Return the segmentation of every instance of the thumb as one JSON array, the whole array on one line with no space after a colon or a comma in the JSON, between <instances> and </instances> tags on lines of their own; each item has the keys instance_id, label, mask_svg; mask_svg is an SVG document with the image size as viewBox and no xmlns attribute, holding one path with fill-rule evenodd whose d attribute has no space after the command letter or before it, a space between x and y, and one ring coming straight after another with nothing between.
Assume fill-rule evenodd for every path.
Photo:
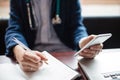
<instances>
[{"instance_id":1,"label":"thumb","mask_svg":"<svg viewBox=\"0 0 120 80\"><path fill-rule=\"evenodd\" d=\"M82 40L80 46L82 48L84 46L93 39L96 35L91 35L87 37Z\"/></svg>"},{"instance_id":2,"label":"thumb","mask_svg":"<svg viewBox=\"0 0 120 80\"><path fill-rule=\"evenodd\" d=\"M36 55L40 57L41 59L42 60L47 61L48 60L45 55L44 55L40 52L39 51L35 51Z\"/></svg>"}]
</instances>

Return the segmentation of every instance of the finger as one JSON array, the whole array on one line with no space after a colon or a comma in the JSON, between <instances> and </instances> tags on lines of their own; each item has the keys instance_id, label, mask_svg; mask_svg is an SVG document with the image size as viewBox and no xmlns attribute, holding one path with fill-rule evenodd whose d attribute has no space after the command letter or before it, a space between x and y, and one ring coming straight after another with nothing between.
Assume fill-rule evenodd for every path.
<instances>
[{"instance_id":1,"label":"finger","mask_svg":"<svg viewBox=\"0 0 120 80\"><path fill-rule=\"evenodd\" d=\"M96 55L100 53L102 50L103 46L101 45L100 47L100 43L99 45L96 45L92 47L90 47L90 53L96 54Z\"/></svg>"},{"instance_id":2,"label":"finger","mask_svg":"<svg viewBox=\"0 0 120 80\"><path fill-rule=\"evenodd\" d=\"M97 50L93 49L95 50L92 49L87 50L89 51L85 51L86 53L95 55L95 56L99 54L102 50L102 49Z\"/></svg>"},{"instance_id":3,"label":"finger","mask_svg":"<svg viewBox=\"0 0 120 80\"><path fill-rule=\"evenodd\" d=\"M95 36L96 35L90 35L90 37L89 35L85 41L86 44L92 40Z\"/></svg>"},{"instance_id":4,"label":"finger","mask_svg":"<svg viewBox=\"0 0 120 80\"><path fill-rule=\"evenodd\" d=\"M24 60L23 62L22 60L22 66L27 66L25 65L30 66L36 68L40 67L43 63L42 62L36 63L33 62L29 60L25 59Z\"/></svg>"},{"instance_id":5,"label":"finger","mask_svg":"<svg viewBox=\"0 0 120 80\"><path fill-rule=\"evenodd\" d=\"M91 41L95 36L96 35L91 35L87 37L83 37L85 38L81 39L80 44L80 48L84 47L87 43Z\"/></svg>"},{"instance_id":6,"label":"finger","mask_svg":"<svg viewBox=\"0 0 120 80\"><path fill-rule=\"evenodd\" d=\"M87 49L83 50L80 54L80 56L82 56L86 58L92 58L96 56L96 51L90 50L91 49Z\"/></svg>"},{"instance_id":7,"label":"finger","mask_svg":"<svg viewBox=\"0 0 120 80\"><path fill-rule=\"evenodd\" d=\"M44 56L41 52L35 51L36 55L38 55L41 59L42 60L47 61L48 60L45 55Z\"/></svg>"},{"instance_id":8,"label":"finger","mask_svg":"<svg viewBox=\"0 0 120 80\"><path fill-rule=\"evenodd\" d=\"M96 51L96 55L97 55L101 52L100 51L101 50Z\"/></svg>"},{"instance_id":9,"label":"finger","mask_svg":"<svg viewBox=\"0 0 120 80\"><path fill-rule=\"evenodd\" d=\"M88 54L96 54L96 53L98 50L86 49L82 51L85 53Z\"/></svg>"},{"instance_id":10,"label":"finger","mask_svg":"<svg viewBox=\"0 0 120 80\"><path fill-rule=\"evenodd\" d=\"M22 69L25 71L36 71L41 67L34 67L28 64L22 64ZM42 66L42 65L43 64L39 65Z\"/></svg>"},{"instance_id":11,"label":"finger","mask_svg":"<svg viewBox=\"0 0 120 80\"><path fill-rule=\"evenodd\" d=\"M103 48L103 44L97 44L90 47L91 50L98 50L98 51L102 49Z\"/></svg>"},{"instance_id":12,"label":"finger","mask_svg":"<svg viewBox=\"0 0 120 80\"><path fill-rule=\"evenodd\" d=\"M80 56L84 57L85 58L94 58L94 55L85 53L86 52L81 52Z\"/></svg>"},{"instance_id":13,"label":"finger","mask_svg":"<svg viewBox=\"0 0 120 80\"><path fill-rule=\"evenodd\" d=\"M23 57L23 58L31 61L35 63L37 63L41 60L40 57L39 57L36 55L32 53L26 51Z\"/></svg>"},{"instance_id":14,"label":"finger","mask_svg":"<svg viewBox=\"0 0 120 80\"><path fill-rule=\"evenodd\" d=\"M39 69L28 66L25 66L21 69L23 69L23 71L27 72L31 72L36 71Z\"/></svg>"}]
</instances>

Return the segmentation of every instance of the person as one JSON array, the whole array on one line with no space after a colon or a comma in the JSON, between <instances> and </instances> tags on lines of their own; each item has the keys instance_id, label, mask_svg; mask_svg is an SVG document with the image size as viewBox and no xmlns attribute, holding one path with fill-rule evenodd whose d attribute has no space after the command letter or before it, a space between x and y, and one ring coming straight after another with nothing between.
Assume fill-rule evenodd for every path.
<instances>
[{"instance_id":1,"label":"person","mask_svg":"<svg viewBox=\"0 0 120 80\"><path fill-rule=\"evenodd\" d=\"M55 52L62 52L67 51L78 50L81 48L93 38L96 36L94 35L89 35L88 37L87 30L82 21L80 4L79 0L10 0L10 14L9 25L6 31L5 37L6 47L6 55L10 57L12 57L16 59L20 65L21 68L25 71L36 71L41 67L43 63L41 60L47 60L47 59L42 53L43 50L50 52L50 53ZM103 47L103 44L97 44L99 45L94 45L82 51L79 55L84 57L87 58L93 58L100 52ZM32 52L26 50L19 45L13 41L13 37L17 38L20 41L31 49L32 49ZM30 53L34 53L35 54L30 54Z\"/></svg>"}]
</instances>

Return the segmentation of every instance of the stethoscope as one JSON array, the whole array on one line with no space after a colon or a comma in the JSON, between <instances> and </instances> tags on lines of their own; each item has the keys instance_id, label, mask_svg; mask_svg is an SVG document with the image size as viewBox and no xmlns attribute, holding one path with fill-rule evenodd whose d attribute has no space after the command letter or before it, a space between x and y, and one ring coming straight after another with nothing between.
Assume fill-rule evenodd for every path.
<instances>
[{"instance_id":1,"label":"stethoscope","mask_svg":"<svg viewBox=\"0 0 120 80\"><path fill-rule=\"evenodd\" d=\"M59 15L60 13L60 0L57 0L56 7L56 14L54 18L52 20L52 24L61 24L62 21ZM31 13L30 9L31 11L30 6L30 0L26 0L26 2L28 14L29 25L32 30L33 28L31 15Z\"/></svg>"}]
</instances>

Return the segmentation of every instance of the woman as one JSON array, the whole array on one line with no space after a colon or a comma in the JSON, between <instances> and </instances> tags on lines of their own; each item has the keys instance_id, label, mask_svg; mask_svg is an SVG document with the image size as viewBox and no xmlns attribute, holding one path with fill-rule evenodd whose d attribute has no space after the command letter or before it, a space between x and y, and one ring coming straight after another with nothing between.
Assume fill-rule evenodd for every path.
<instances>
[{"instance_id":1,"label":"woman","mask_svg":"<svg viewBox=\"0 0 120 80\"><path fill-rule=\"evenodd\" d=\"M79 5L79 0L11 0L10 3L10 16L9 25L6 31L5 39L6 43L6 55L12 57L13 57L17 60L21 67L24 71L34 71L38 70L41 65L42 67L42 63L41 60L47 60L40 52L45 50L49 52L61 52L65 51L78 50L82 47L94 37L93 35L88 36L86 29L83 24L82 21L80 3ZM103 46L102 44L98 44L98 45L91 46L90 48L84 50L80 53L78 54L86 58L94 58L96 54L98 54L100 50L101 50ZM32 52L30 52L24 49L12 40L14 36L16 38L19 40L24 44L30 48L32 49L34 54L28 54Z\"/></svg>"}]
</instances>

